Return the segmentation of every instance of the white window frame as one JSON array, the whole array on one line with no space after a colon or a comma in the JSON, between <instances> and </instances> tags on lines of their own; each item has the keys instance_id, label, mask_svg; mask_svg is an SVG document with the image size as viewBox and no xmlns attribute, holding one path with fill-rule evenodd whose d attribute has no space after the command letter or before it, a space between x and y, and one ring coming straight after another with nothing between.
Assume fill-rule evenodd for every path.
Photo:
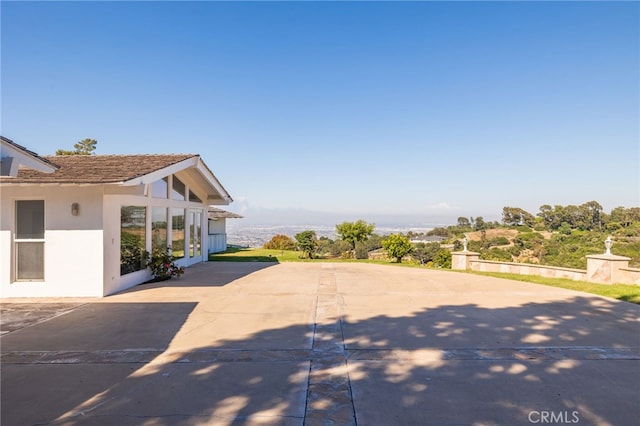
<instances>
[{"instance_id":1,"label":"white window frame","mask_svg":"<svg viewBox=\"0 0 640 426\"><path fill-rule=\"evenodd\" d=\"M44 282L46 275L46 243L45 237L46 233L46 216L44 213L46 209L45 199L21 199L19 200L14 200L14 211L15 215L14 220L14 230L13 249L14 257L13 261L14 275L14 282ZM18 201L42 201L43 205L43 238L18 238ZM18 249L18 245L21 243L41 243L43 247L42 270L42 278L33 279L35 278L26 279L24 278L19 278Z\"/></svg>"},{"instance_id":2,"label":"white window frame","mask_svg":"<svg viewBox=\"0 0 640 426\"><path fill-rule=\"evenodd\" d=\"M204 215L203 209L199 208L189 208L188 212L189 222L189 259L201 259L203 250L203 232L202 219ZM196 243L200 242L199 254ZM201 219L199 221L193 220L197 218Z\"/></svg>"},{"instance_id":3,"label":"white window frame","mask_svg":"<svg viewBox=\"0 0 640 426\"><path fill-rule=\"evenodd\" d=\"M208 229L205 228L208 222L206 204L201 200L206 200L206 196L203 197L199 190L191 186L188 179L182 179L175 173L166 176L168 183L168 194L167 198L163 198L153 197L153 193L152 188L153 182L149 184L149 189L145 190L145 196L147 199L147 204L151 212L156 208L167 208L167 246L171 248L171 253L174 254L174 246L173 235L174 231L173 222L173 209L180 209L184 211L184 255L176 260L178 264L182 263L186 265L193 263L194 260L202 261L207 259L207 249L208 245L206 240ZM200 252L198 255L195 245L193 257L191 254L191 246L194 242L191 227L193 221L193 217L192 213L198 211L200 218L199 224L200 232L197 239L200 243ZM184 199L177 200L172 197L175 179L179 179L184 186L185 193ZM152 219L148 219L147 229L149 250L153 250L152 233ZM189 194L195 195L200 201L190 201ZM152 213L147 216L151 218Z\"/></svg>"}]
</instances>

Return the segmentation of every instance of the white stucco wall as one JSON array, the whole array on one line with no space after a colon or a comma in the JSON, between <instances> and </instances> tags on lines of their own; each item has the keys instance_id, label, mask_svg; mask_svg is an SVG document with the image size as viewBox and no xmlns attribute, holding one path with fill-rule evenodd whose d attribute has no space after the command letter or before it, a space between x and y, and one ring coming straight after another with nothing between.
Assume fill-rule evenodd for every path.
<instances>
[{"instance_id":1,"label":"white stucco wall","mask_svg":"<svg viewBox=\"0 0 640 426\"><path fill-rule=\"evenodd\" d=\"M208 220L208 253L218 253L227 250L226 222L226 218L219 218L215 220Z\"/></svg>"},{"instance_id":2,"label":"white stucco wall","mask_svg":"<svg viewBox=\"0 0 640 426\"><path fill-rule=\"evenodd\" d=\"M209 234L222 234L226 233L226 218L219 218L215 220L209 220L208 224L209 228Z\"/></svg>"},{"instance_id":3,"label":"white stucco wall","mask_svg":"<svg viewBox=\"0 0 640 426\"><path fill-rule=\"evenodd\" d=\"M0 227L0 297L4 294L3 289L5 285L5 281L8 285L11 275L11 262L12 258L11 245L12 240L11 235L12 235L11 231ZM8 220L4 205L4 203L1 203L0 225L5 219ZM2 198L0 193L0 199Z\"/></svg>"},{"instance_id":4,"label":"white stucco wall","mask_svg":"<svg viewBox=\"0 0 640 426\"><path fill-rule=\"evenodd\" d=\"M102 297L103 257L102 208L102 192L95 187L87 186L56 186L16 186L2 187L0 201L2 212L0 219L0 240L2 255L0 274L0 297ZM13 281L15 274L13 252L13 237L15 230L15 200L45 200L45 248L44 281L23 282ZM79 203L80 211L79 216L72 216L71 211L71 203Z\"/></svg>"}]
</instances>

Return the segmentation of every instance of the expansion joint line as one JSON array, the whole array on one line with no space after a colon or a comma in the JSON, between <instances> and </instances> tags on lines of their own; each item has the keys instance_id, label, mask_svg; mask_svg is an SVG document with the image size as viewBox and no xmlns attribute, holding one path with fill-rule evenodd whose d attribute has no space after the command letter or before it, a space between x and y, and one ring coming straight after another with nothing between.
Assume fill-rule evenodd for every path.
<instances>
[{"instance_id":1,"label":"expansion joint line","mask_svg":"<svg viewBox=\"0 0 640 426\"><path fill-rule=\"evenodd\" d=\"M329 423L344 425L357 425L348 370L342 323L339 310L336 279L333 265L323 264L321 268L318 286L312 349L313 355L311 361L306 404L305 421L305 426L322 425Z\"/></svg>"}]
</instances>

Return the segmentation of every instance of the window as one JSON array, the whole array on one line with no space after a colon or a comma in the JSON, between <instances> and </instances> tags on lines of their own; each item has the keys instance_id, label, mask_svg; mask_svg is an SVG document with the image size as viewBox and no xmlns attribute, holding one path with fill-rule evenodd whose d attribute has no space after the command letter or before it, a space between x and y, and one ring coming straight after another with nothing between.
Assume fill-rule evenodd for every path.
<instances>
[{"instance_id":1,"label":"window","mask_svg":"<svg viewBox=\"0 0 640 426\"><path fill-rule=\"evenodd\" d=\"M168 177L163 178L163 179L153 182L151 186L151 192L153 198L167 198L168 194Z\"/></svg>"},{"instance_id":2,"label":"window","mask_svg":"<svg viewBox=\"0 0 640 426\"><path fill-rule=\"evenodd\" d=\"M141 206L121 206L121 235L120 239L121 251L121 275L131 273L145 268L146 226L146 208Z\"/></svg>"},{"instance_id":3,"label":"window","mask_svg":"<svg viewBox=\"0 0 640 426\"><path fill-rule=\"evenodd\" d=\"M200 198L190 190L189 191L189 201L192 202L196 202L200 203L202 202Z\"/></svg>"},{"instance_id":4,"label":"window","mask_svg":"<svg viewBox=\"0 0 640 426\"><path fill-rule=\"evenodd\" d=\"M173 182L171 196L172 199L177 200L183 201L185 200L186 188L183 182L182 182L175 176L173 176Z\"/></svg>"},{"instance_id":5,"label":"window","mask_svg":"<svg viewBox=\"0 0 640 426\"><path fill-rule=\"evenodd\" d=\"M190 211L191 218L190 231L190 257L197 257L201 256L201 221L202 213L199 211Z\"/></svg>"},{"instance_id":6,"label":"window","mask_svg":"<svg viewBox=\"0 0 640 426\"><path fill-rule=\"evenodd\" d=\"M152 249L160 249L164 251L167 246L167 242L168 218L167 208L161 207L152 207L152 222L151 226L152 232Z\"/></svg>"},{"instance_id":7,"label":"window","mask_svg":"<svg viewBox=\"0 0 640 426\"><path fill-rule=\"evenodd\" d=\"M171 208L172 234L172 244L171 242L172 252L173 256L177 258L183 258L185 255L185 209L175 208Z\"/></svg>"},{"instance_id":8,"label":"window","mask_svg":"<svg viewBox=\"0 0 640 426\"><path fill-rule=\"evenodd\" d=\"M16 280L21 281L44 281L44 200L16 201L16 227L15 242Z\"/></svg>"},{"instance_id":9,"label":"window","mask_svg":"<svg viewBox=\"0 0 640 426\"><path fill-rule=\"evenodd\" d=\"M197 212L196 215L196 219L195 224L196 222L195 238L196 256L201 256L201 240L202 230L201 226L202 218L202 212Z\"/></svg>"}]
</instances>

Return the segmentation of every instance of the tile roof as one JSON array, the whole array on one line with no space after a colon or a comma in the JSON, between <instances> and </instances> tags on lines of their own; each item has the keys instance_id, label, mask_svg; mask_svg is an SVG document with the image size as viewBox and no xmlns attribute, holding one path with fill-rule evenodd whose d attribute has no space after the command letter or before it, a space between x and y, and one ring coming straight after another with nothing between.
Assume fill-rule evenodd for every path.
<instances>
[{"instance_id":1,"label":"tile roof","mask_svg":"<svg viewBox=\"0 0 640 426\"><path fill-rule=\"evenodd\" d=\"M18 176L11 178L1 177L0 182L10 183L77 183L92 184L124 182L170 166L190 158L199 156L195 154L180 154L150 155L82 155L50 156L42 157L47 161L60 167L53 173L48 174L30 170L20 170Z\"/></svg>"}]
</instances>

